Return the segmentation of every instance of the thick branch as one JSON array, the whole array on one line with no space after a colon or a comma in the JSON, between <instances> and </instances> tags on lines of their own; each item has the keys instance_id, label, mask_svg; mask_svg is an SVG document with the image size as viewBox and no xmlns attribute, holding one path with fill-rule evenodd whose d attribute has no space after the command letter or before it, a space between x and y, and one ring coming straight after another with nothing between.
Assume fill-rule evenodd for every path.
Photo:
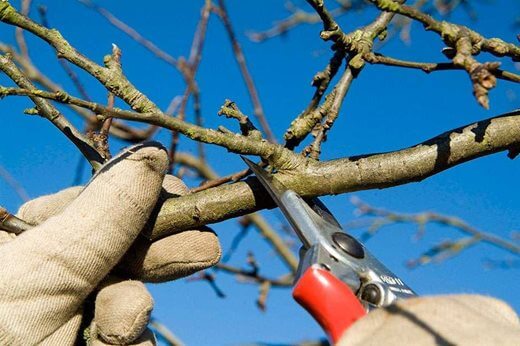
<instances>
[{"instance_id":1,"label":"thick branch","mask_svg":"<svg viewBox=\"0 0 520 346\"><path fill-rule=\"evenodd\" d=\"M246 220L254 224L264 239L268 241L284 262L292 272L296 271L298 264L298 260L290 249L278 234L259 213L254 213L245 216ZM207 179L217 179L218 175L206 164L202 161L190 155L182 153L177 153L175 157L176 162L190 167L196 170L202 176Z\"/></svg>"},{"instance_id":2,"label":"thick branch","mask_svg":"<svg viewBox=\"0 0 520 346\"><path fill-rule=\"evenodd\" d=\"M77 99L63 93L50 93L37 90L2 88L1 93L5 95L32 95L54 99L63 102L69 102L109 116L149 123L170 129L177 130L192 139L211 144L221 145L235 152L263 157L279 170L278 176L288 187L305 196L313 196L342 193L373 188L384 188L422 180L430 176L464 162L486 155L506 150L516 151L520 144L520 110L482 121L444 133L439 136L410 148L388 153L367 155L322 162L304 158L282 147L263 140L258 141L245 136L206 129L169 117L162 113L138 113L116 109L109 109L101 105ZM181 230L216 222L252 212L269 206L262 189L254 178L247 181L218 187L168 201L164 205L153 233L154 237L163 236L167 229Z\"/></svg>"},{"instance_id":3,"label":"thick branch","mask_svg":"<svg viewBox=\"0 0 520 346\"><path fill-rule=\"evenodd\" d=\"M277 177L288 187L305 196L312 196L342 193L375 188L384 188L419 181L447 169L476 158L509 149L520 144L520 110L505 115L489 119L447 132L439 136L410 148L388 153L375 154L323 162L309 160L291 170L281 170ZM187 229L206 224L220 221L272 206L256 179L251 178L244 182L221 186L194 194L166 201L163 205L153 233L153 237L164 236L167 229Z\"/></svg>"}]
</instances>

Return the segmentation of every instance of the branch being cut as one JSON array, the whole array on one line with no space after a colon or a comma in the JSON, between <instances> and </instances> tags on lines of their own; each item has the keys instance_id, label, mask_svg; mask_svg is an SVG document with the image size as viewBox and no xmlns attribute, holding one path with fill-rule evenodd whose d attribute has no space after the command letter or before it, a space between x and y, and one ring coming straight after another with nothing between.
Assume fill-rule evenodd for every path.
<instances>
[{"instance_id":1,"label":"branch being cut","mask_svg":"<svg viewBox=\"0 0 520 346\"><path fill-rule=\"evenodd\" d=\"M253 213L244 216L244 219L254 225L260 233L263 238L270 244L286 265L293 273L296 271L298 265L298 261L295 255L279 235L259 213ZM205 162L190 155L182 153L177 153L174 160L179 164L189 167L195 170L203 177L212 181L218 180L218 176Z\"/></svg>"},{"instance_id":2,"label":"branch being cut","mask_svg":"<svg viewBox=\"0 0 520 346\"><path fill-rule=\"evenodd\" d=\"M515 152L520 145L520 110L515 111L453 130L410 148L388 153L367 155L322 162L304 158L287 149L264 140L258 141L245 136L202 128L168 116L163 113L138 113L116 109L109 109L101 105L77 99L63 93L57 95L52 93L24 89L2 88L1 94L32 95L54 99L63 102L69 102L107 116L149 123L173 130L177 130L192 139L225 147L231 151L243 154L260 156L269 161L278 171L278 178L289 188L304 196L313 196L342 193L360 190L389 187L422 180L444 170L473 159L501 151L510 150ZM221 186L176 199L169 200L164 204L153 232L153 237L164 236L167 229L183 230L246 214L262 208L269 207L269 203L255 179L249 179L245 182Z\"/></svg>"},{"instance_id":3,"label":"branch being cut","mask_svg":"<svg viewBox=\"0 0 520 346\"><path fill-rule=\"evenodd\" d=\"M410 148L387 153L366 155L330 161L318 162L308 159L289 169L281 169L277 175L278 179L289 188L304 196L313 196L342 193L377 188L384 188L423 180L430 176L470 160L502 151L520 145L520 110L501 116L488 119L450 131ZM163 205L153 231L153 237L165 236L168 229L188 229L198 226L217 222L265 208L273 206L263 192L261 185L255 179L251 178L243 182L221 186L167 201Z\"/></svg>"}]
</instances>

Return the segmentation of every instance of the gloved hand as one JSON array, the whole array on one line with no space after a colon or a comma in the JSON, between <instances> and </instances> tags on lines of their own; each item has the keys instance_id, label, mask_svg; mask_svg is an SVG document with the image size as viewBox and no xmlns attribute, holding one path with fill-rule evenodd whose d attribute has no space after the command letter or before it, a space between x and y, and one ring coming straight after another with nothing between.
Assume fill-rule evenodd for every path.
<instances>
[{"instance_id":1,"label":"gloved hand","mask_svg":"<svg viewBox=\"0 0 520 346\"><path fill-rule=\"evenodd\" d=\"M156 144L137 145L113 159L98 172L85 188L70 188L56 194L32 200L21 207L18 216L29 223L37 226L15 238L10 234L0 232L0 306L0 345L38 344L57 345L71 345L75 343L79 331L90 323L90 343L94 345L118 344L151 345L155 340L152 333L146 328L154 302L142 282L137 280L160 282L176 279L215 264L220 259L220 248L216 235L209 229L186 231L152 242L140 234L154 209L158 199L185 194L188 190L177 178L164 175L167 168L167 155L163 148ZM95 301L94 315L86 301Z\"/></svg>"},{"instance_id":2,"label":"gloved hand","mask_svg":"<svg viewBox=\"0 0 520 346\"><path fill-rule=\"evenodd\" d=\"M355 346L384 345L388 346L415 345L421 346L432 345L466 345L470 346L483 345L520 345L520 325L518 317L511 307L503 302L493 298L477 295L451 295L434 297L421 297L400 301L386 308L375 310L352 325L343 335L337 346Z\"/></svg>"}]
</instances>

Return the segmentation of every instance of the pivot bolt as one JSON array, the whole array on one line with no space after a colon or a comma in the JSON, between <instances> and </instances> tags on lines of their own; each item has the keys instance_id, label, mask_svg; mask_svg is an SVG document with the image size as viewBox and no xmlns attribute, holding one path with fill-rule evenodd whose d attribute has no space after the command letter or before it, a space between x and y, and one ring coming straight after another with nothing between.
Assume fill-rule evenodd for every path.
<instances>
[{"instance_id":1,"label":"pivot bolt","mask_svg":"<svg viewBox=\"0 0 520 346\"><path fill-rule=\"evenodd\" d=\"M336 245L349 255L356 258L360 259L364 257L364 251L363 247L357 240L345 233L341 232L337 232L332 235L332 239Z\"/></svg>"},{"instance_id":2,"label":"pivot bolt","mask_svg":"<svg viewBox=\"0 0 520 346\"><path fill-rule=\"evenodd\" d=\"M379 305L382 297L380 288L376 285L374 284L369 284L364 287L362 292L361 294L361 298L365 301L370 303L374 305Z\"/></svg>"}]
</instances>

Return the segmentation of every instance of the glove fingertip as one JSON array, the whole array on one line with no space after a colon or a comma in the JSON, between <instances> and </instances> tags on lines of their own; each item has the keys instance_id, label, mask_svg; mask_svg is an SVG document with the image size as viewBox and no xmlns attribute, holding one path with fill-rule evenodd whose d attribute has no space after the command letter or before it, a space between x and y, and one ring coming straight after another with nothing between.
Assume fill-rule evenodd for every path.
<instances>
[{"instance_id":1,"label":"glove fingertip","mask_svg":"<svg viewBox=\"0 0 520 346\"><path fill-rule=\"evenodd\" d=\"M120 281L116 281L106 284L99 292L96 298L94 320L96 333L97 337L111 344L129 344L137 340L146 329L153 307L153 299L142 282L129 280Z\"/></svg>"},{"instance_id":2,"label":"glove fingertip","mask_svg":"<svg viewBox=\"0 0 520 346\"><path fill-rule=\"evenodd\" d=\"M151 242L143 239L135 243L125 257L120 268L124 272L134 278L146 282L160 283L173 280L187 276L199 271L210 267L219 262L221 255L221 247L217 236L210 228L201 228L203 229L185 231Z\"/></svg>"},{"instance_id":3,"label":"glove fingertip","mask_svg":"<svg viewBox=\"0 0 520 346\"><path fill-rule=\"evenodd\" d=\"M166 175L163 182L163 187L167 193L173 194L181 196L188 194L189 191L187 186L186 186L182 180L172 175Z\"/></svg>"}]
</instances>

